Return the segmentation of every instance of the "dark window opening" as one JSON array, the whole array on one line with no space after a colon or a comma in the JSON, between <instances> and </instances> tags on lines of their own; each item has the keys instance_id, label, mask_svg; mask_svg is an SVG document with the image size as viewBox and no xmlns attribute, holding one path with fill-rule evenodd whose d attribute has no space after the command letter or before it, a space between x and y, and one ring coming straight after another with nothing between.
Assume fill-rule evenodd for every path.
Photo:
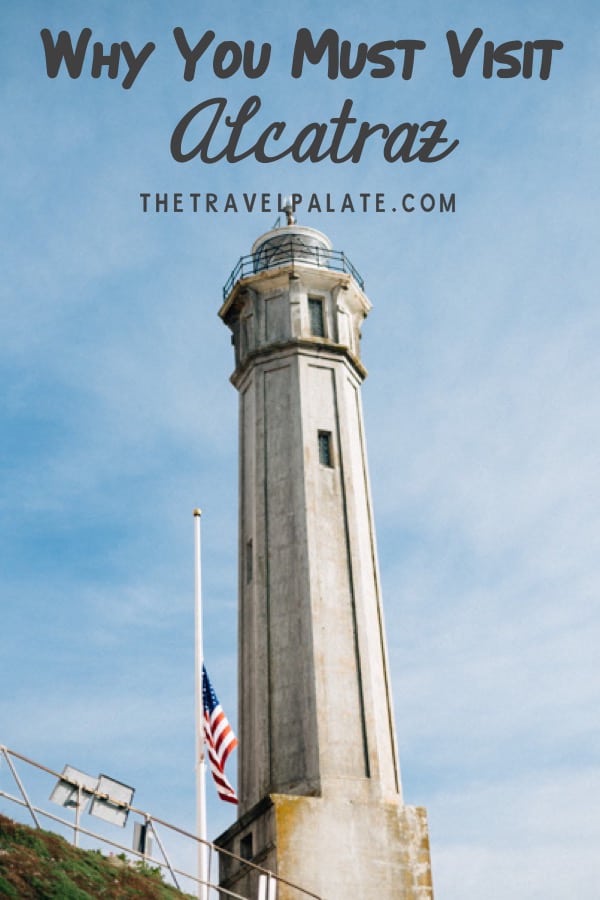
<instances>
[{"instance_id":1,"label":"dark window opening","mask_svg":"<svg viewBox=\"0 0 600 900\"><path fill-rule=\"evenodd\" d=\"M323 301L320 299L313 299L309 298L308 303L309 307L310 331L313 336L321 337L325 337L324 324Z\"/></svg>"},{"instance_id":2,"label":"dark window opening","mask_svg":"<svg viewBox=\"0 0 600 900\"><path fill-rule=\"evenodd\" d=\"M323 431L319 431L318 434L319 461L321 465L333 467L331 440L331 432Z\"/></svg>"},{"instance_id":3,"label":"dark window opening","mask_svg":"<svg viewBox=\"0 0 600 900\"><path fill-rule=\"evenodd\" d=\"M240 855L243 859L247 860L251 860L253 856L253 844L252 833L248 833L241 838L240 843Z\"/></svg>"}]
</instances>

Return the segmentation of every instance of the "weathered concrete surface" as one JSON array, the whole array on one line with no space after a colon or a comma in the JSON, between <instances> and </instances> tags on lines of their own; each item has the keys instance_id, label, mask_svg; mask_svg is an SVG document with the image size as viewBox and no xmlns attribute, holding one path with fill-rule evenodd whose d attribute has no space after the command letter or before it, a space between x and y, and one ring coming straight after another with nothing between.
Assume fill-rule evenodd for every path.
<instances>
[{"instance_id":1,"label":"weathered concrete surface","mask_svg":"<svg viewBox=\"0 0 600 900\"><path fill-rule=\"evenodd\" d=\"M325 900L347 900L354 897L369 900L431 900L433 896L426 814L423 808L404 806L398 803L377 803L364 798L332 797L314 798L276 794L270 796L268 806L264 803L219 839L219 844L239 854L241 840L252 832L256 863ZM221 865L221 885L244 896L255 896L257 876L232 861ZM303 895L295 888L280 882L278 886L278 900L302 900Z\"/></svg>"}]
</instances>

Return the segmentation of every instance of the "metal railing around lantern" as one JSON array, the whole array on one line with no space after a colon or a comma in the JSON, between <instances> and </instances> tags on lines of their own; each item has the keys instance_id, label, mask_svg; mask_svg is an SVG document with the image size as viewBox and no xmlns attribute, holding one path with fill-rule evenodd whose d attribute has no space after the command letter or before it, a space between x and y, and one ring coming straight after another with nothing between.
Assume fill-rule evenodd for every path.
<instances>
[{"instance_id":1,"label":"metal railing around lantern","mask_svg":"<svg viewBox=\"0 0 600 900\"><path fill-rule=\"evenodd\" d=\"M284 239L280 239L273 245L268 241L261 245L255 253L240 257L223 288L223 299L227 298L239 280L266 270L274 269L295 263L324 268L349 274L354 278L361 290L364 290L364 280L344 252L302 243L294 236Z\"/></svg>"}]
</instances>

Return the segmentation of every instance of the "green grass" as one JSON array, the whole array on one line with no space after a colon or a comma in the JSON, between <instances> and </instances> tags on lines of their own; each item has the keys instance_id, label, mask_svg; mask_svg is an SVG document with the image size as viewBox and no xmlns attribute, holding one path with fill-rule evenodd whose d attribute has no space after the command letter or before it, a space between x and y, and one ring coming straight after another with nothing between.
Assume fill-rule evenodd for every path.
<instances>
[{"instance_id":1,"label":"green grass","mask_svg":"<svg viewBox=\"0 0 600 900\"><path fill-rule=\"evenodd\" d=\"M160 868L150 867L141 862L131 865L123 853L118 857L106 857L99 852L79 850L56 834L18 824L0 814L0 897L22 900L175 900L190 897L163 883Z\"/></svg>"}]
</instances>

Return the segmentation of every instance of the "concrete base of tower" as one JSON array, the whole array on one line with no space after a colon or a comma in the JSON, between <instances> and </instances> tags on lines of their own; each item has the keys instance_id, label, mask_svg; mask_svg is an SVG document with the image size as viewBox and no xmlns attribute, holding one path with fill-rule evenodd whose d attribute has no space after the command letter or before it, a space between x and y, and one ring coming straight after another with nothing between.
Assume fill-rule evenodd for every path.
<instances>
[{"instance_id":1,"label":"concrete base of tower","mask_svg":"<svg viewBox=\"0 0 600 900\"><path fill-rule=\"evenodd\" d=\"M356 896L367 900L432 900L433 894L427 821L425 808L405 806L395 801L366 802L358 797L350 799L273 794L263 799L215 841L218 846L272 872L285 881L278 882L277 900L301 900L310 896L330 900L347 900ZM256 871L221 853L220 858L220 886L252 900L258 896L258 876ZM296 885L308 893L303 893L290 885Z\"/></svg>"}]
</instances>

